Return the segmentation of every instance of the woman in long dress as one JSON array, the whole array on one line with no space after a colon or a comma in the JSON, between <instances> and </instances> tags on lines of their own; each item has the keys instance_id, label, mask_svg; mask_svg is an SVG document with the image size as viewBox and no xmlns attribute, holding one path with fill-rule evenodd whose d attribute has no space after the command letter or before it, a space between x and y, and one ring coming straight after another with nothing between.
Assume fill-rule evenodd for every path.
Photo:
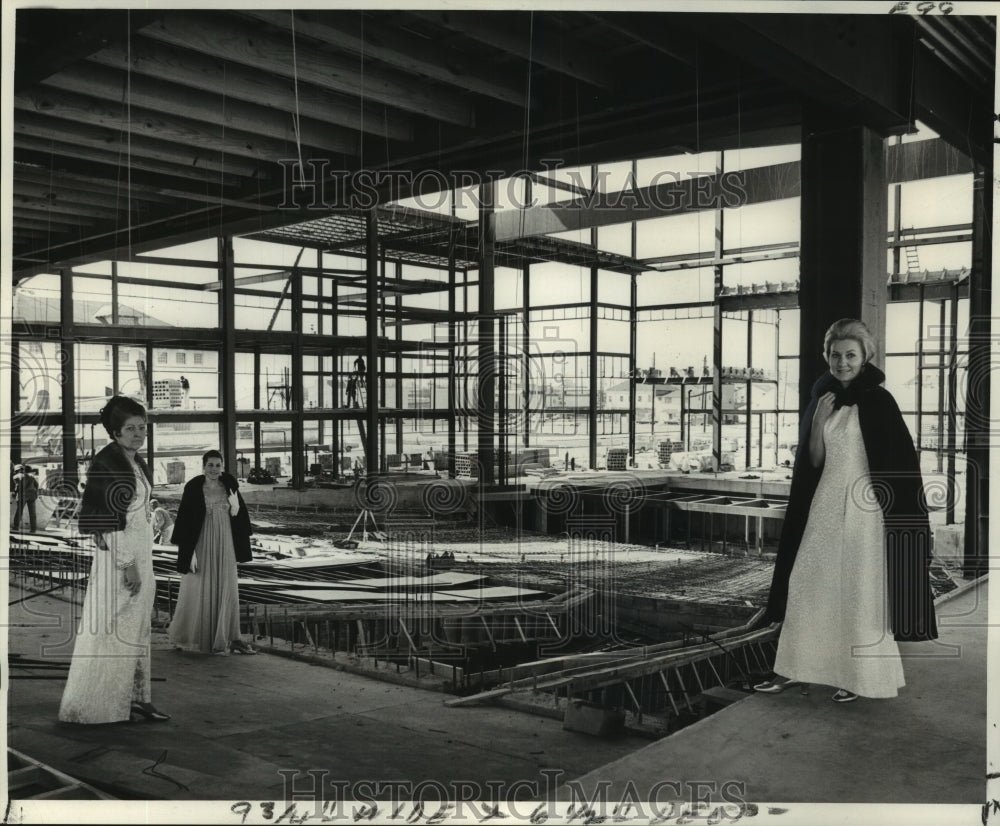
<instances>
[{"instance_id":1,"label":"woman in long dress","mask_svg":"<svg viewBox=\"0 0 1000 826\"><path fill-rule=\"evenodd\" d=\"M142 405L129 398L116 395L101 409L101 420L113 441L95 456L89 469L79 517L79 531L93 536L96 545L81 618L59 714L62 722L89 724L120 722L139 717L151 721L167 721L170 716L156 710L151 703L150 670L150 634L155 588L152 560L152 531L149 504L152 483L149 468L137 452L146 440L146 413Z\"/></svg>"},{"instance_id":2,"label":"woman in long dress","mask_svg":"<svg viewBox=\"0 0 1000 826\"><path fill-rule=\"evenodd\" d=\"M223 457L219 451L210 450L203 457L203 473L186 483L171 539L178 546L177 571L183 573L175 613L167 634L176 648L188 648L214 654L253 654L257 652L240 637L237 561L246 562L252 559L250 544L251 528L246 506L239 492L236 479L224 471Z\"/></svg>"},{"instance_id":3,"label":"woman in long dress","mask_svg":"<svg viewBox=\"0 0 1000 826\"><path fill-rule=\"evenodd\" d=\"M859 697L894 698L905 682L897 640L933 640L937 635L929 573L929 526L918 457L898 406L884 386L885 374L871 363L876 344L868 328L859 320L843 319L830 326L824 340L824 353L831 370L817 381L804 420L767 611L769 620L783 620L774 668L777 678L755 686L758 691L776 694L792 683L831 685L837 688L832 700L849 703Z\"/></svg>"}]
</instances>

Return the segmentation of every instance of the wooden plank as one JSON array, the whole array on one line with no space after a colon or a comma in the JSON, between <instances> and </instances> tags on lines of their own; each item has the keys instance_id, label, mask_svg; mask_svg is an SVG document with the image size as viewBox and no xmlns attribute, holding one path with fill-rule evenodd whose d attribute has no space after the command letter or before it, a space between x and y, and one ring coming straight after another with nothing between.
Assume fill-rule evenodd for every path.
<instances>
[{"instance_id":1,"label":"wooden plank","mask_svg":"<svg viewBox=\"0 0 1000 826\"><path fill-rule=\"evenodd\" d=\"M143 35L177 46L262 69L287 78L297 78L299 83L310 83L354 97L377 102L453 124L474 127L474 114L470 106L429 83L410 78L400 72L362 65L357 59L346 55L337 55L300 37L294 44L291 38L269 34L263 27L250 24L242 25L232 15L224 18L209 14L167 13L142 31Z\"/></svg>"},{"instance_id":2,"label":"wooden plank","mask_svg":"<svg viewBox=\"0 0 1000 826\"><path fill-rule=\"evenodd\" d=\"M446 42L422 41L411 35L403 35L383 26L373 35L370 27L367 32L359 11L313 13L296 10L294 20L295 29L343 50L376 60L410 74L420 75L520 107L528 105L523 88L523 76L516 76L494 64L484 71L484 63L448 47ZM287 11L247 10L246 14L275 26L290 29L292 17Z\"/></svg>"},{"instance_id":3,"label":"wooden plank","mask_svg":"<svg viewBox=\"0 0 1000 826\"><path fill-rule=\"evenodd\" d=\"M233 186L235 174L248 178L257 168L232 159L232 163L224 163L221 155L213 151L207 151L201 155L186 153L179 145L137 136L127 145L116 135L100 127L77 125L69 132L50 119L31 113L21 112L15 121L14 148L45 153L45 164L47 168L62 157L105 164L115 170L128 161L131 169L154 173L178 179L189 179L206 182L219 181L221 174L223 185Z\"/></svg>"},{"instance_id":4,"label":"wooden plank","mask_svg":"<svg viewBox=\"0 0 1000 826\"><path fill-rule=\"evenodd\" d=\"M54 90L109 101L121 107L122 89L128 82L130 110L135 117L140 117L143 110L184 118L192 118L232 130L234 134L246 133L259 135L294 144L298 138L303 145L321 148L335 152L353 153L357 147L357 134L335 122L323 122L300 114L297 133L292 117L276 117L276 107L259 105L260 96L253 103L229 97L227 79L213 92L203 92L143 75L130 74L128 81L121 71L91 63L83 63L47 79L39 93L43 98ZM287 101L294 108L294 97Z\"/></svg>"},{"instance_id":5,"label":"wooden plank","mask_svg":"<svg viewBox=\"0 0 1000 826\"><path fill-rule=\"evenodd\" d=\"M680 685L689 710L693 712L693 706L691 702L691 699L686 689L679 666L674 668L674 672Z\"/></svg>"},{"instance_id":6,"label":"wooden plank","mask_svg":"<svg viewBox=\"0 0 1000 826\"><path fill-rule=\"evenodd\" d=\"M680 715L679 709L673 697L673 692L663 671L657 672L664 686L668 698L676 716Z\"/></svg>"},{"instance_id":7,"label":"wooden plank","mask_svg":"<svg viewBox=\"0 0 1000 826\"><path fill-rule=\"evenodd\" d=\"M381 106L359 105L355 100L309 84L300 84L297 90L293 81L258 69L223 60L211 54L203 54L176 48L168 44L140 37L135 40L131 52L124 46L111 46L92 56L91 61L113 68L156 77L167 77L179 84L212 93L225 89L228 98L257 102L268 101L278 112L277 102L294 101L301 116L335 122L346 128L394 140L409 141L413 139L413 125L409 117ZM288 106L285 111L294 111L294 106Z\"/></svg>"},{"instance_id":8,"label":"wooden plank","mask_svg":"<svg viewBox=\"0 0 1000 826\"><path fill-rule=\"evenodd\" d=\"M13 101L17 112L36 112L73 123L72 131L82 125L117 129L131 134L132 140L143 137L174 143L186 149L197 148L198 152L223 152L226 159L244 157L267 162L294 155L295 138L293 129L286 138L273 138L252 130L245 117L241 120L242 129L219 121L218 115L210 122L200 119L202 114L197 107L187 116L180 116L134 104L125 107L120 98L114 102L45 86L35 91L19 93ZM327 143L337 152L354 153L358 143L332 127ZM224 101L216 103L216 111L223 111Z\"/></svg>"},{"instance_id":9,"label":"wooden plank","mask_svg":"<svg viewBox=\"0 0 1000 826\"><path fill-rule=\"evenodd\" d=\"M519 17L521 26L512 26L492 15L476 11L418 11L413 13L438 26L460 33L510 54L597 87L612 89L614 78L603 56L594 53L592 49L574 43L570 37L548 30L537 18L529 32L527 15Z\"/></svg>"},{"instance_id":10,"label":"wooden plank","mask_svg":"<svg viewBox=\"0 0 1000 826\"><path fill-rule=\"evenodd\" d=\"M411 650L415 655L419 652L406 625L404 620L400 617L398 620L400 626L407 640Z\"/></svg>"},{"instance_id":11,"label":"wooden plank","mask_svg":"<svg viewBox=\"0 0 1000 826\"><path fill-rule=\"evenodd\" d=\"M488 637L492 646L494 653L497 649L496 643L491 632L490 628L485 616L479 615Z\"/></svg>"}]
</instances>

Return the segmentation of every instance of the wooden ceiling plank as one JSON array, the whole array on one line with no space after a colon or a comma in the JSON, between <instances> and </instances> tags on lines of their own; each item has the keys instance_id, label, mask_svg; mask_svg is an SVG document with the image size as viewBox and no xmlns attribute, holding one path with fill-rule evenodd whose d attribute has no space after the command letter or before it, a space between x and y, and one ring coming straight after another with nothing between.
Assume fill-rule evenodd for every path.
<instances>
[{"instance_id":1,"label":"wooden ceiling plank","mask_svg":"<svg viewBox=\"0 0 1000 826\"><path fill-rule=\"evenodd\" d=\"M16 94L14 100L15 109L49 115L92 126L127 131L135 138L141 136L237 157L265 161L296 156L295 140L277 141L252 132L216 126L191 118L174 116L136 105L128 106L121 101L113 103L89 96L48 88L41 88Z\"/></svg>"},{"instance_id":2,"label":"wooden ceiling plank","mask_svg":"<svg viewBox=\"0 0 1000 826\"><path fill-rule=\"evenodd\" d=\"M201 152L173 142L139 136L129 137L116 129L77 123L69 120L21 110L15 119L15 136L27 136L54 141L64 150L69 147L97 149L115 156L123 169L130 163L137 164L141 159L149 169L151 163L161 167L153 171L165 171L176 176L210 180L212 173L225 173L246 177L253 176L258 168L242 159L222 155L217 151Z\"/></svg>"},{"instance_id":3,"label":"wooden ceiling plank","mask_svg":"<svg viewBox=\"0 0 1000 826\"><path fill-rule=\"evenodd\" d=\"M402 73L362 65L358 59L336 54L303 41L296 43L294 53L291 40L270 35L251 23L242 26L233 16L222 21L213 15L187 12L169 13L143 30L143 35L168 43L259 68L287 78L293 78L352 96L361 100L374 101L457 125L470 127L475 123L472 108L444 90L434 89Z\"/></svg>"},{"instance_id":4,"label":"wooden ceiling plank","mask_svg":"<svg viewBox=\"0 0 1000 826\"><path fill-rule=\"evenodd\" d=\"M43 157L55 175L60 174L59 170L66 161L94 163L104 165L109 180L120 180L123 190L127 185L128 175L124 153L103 150L96 147L58 142L44 136L38 137L28 134L19 134L14 137L15 158L19 149L33 153L33 157ZM207 183L219 175L217 171L187 168L178 164L149 159L135 153L131 159L130 168L134 170L162 175L175 179L178 186L185 180Z\"/></svg>"},{"instance_id":5,"label":"wooden ceiling plank","mask_svg":"<svg viewBox=\"0 0 1000 826\"><path fill-rule=\"evenodd\" d=\"M928 48L937 53L940 58L965 79L980 82L984 75L982 65L977 63L975 59L975 53L968 50L967 43L955 43L958 36L946 23L932 22L923 16L919 16L914 19L924 33L923 39Z\"/></svg>"},{"instance_id":6,"label":"wooden ceiling plank","mask_svg":"<svg viewBox=\"0 0 1000 826\"><path fill-rule=\"evenodd\" d=\"M50 199L32 194L15 192L11 199L13 206L25 210L31 210L50 213L54 215L79 215L108 218L120 213L124 213L126 209L125 205L102 205L75 203L58 198ZM134 202L133 208L138 209L140 203Z\"/></svg>"},{"instance_id":7,"label":"wooden ceiling plank","mask_svg":"<svg viewBox=\"0 0 1000 826\"><path fill-rule=\"evenodd\" d=\"M62 169L57 172L17 163L14 167L15 186L28 181L51 187L54 178L72 187L74 192L101 194L116 198L122 197L124 182L120 183L112 179L96 179ZM132 179L128 184L132 197L142 200L156 200L168 203L176 198L219 204L271 210L272 206L260 207L255 204L232 198L220 197L219 191L197 190L142 182L147 179L133 171ZM216 178L212 188L217 190L220 182ZM226 186L231 187L236 179L229 179ZM175 185L183 182L174 180Z\"/></svg>"},{"instance_id":8,"label":"wooden ceiling plank","mask_svg":"<svg viewBox=\"0 0 1000 826\"><path fill-rule=\"evenodd\" d=\"M84 224L94 225L92 221L70 222L57 219L52 219L44 215L30 212L21 216L15 215L15 221L18 226L22 226L26 228L57 232L64 232L73 229L81 229Z\"/></svg>"},{"instance_id":9,"label":"wooden ceiling plank","mask_svg":"<svg viewBox=\"0 0 1000 826\"><path fill-rule=\"evenodd\" d=\"M79 227L91 227L108 220L115 220L118 216L104 211L79 209L68 212L54 209L45 204L29 203L14 198L13 207L15 219L26 218L47 222L54 226Z\"/></svg>"},{"instance_id":10,"label":"wooden ceiling plank","mask_svg":"<svg viewBox=\"0 0 1000 826\"><path fill-rule=\"evenodd\" d=\"M42 87L98 98L110 102L121 103L126 86L132 107L206 122L230 130L261 135L294 144L297 138L292 114L230 98L222 86L213 95L141 75L127 77L125 73L91 63L81 63L71 70L59 73L45 80ZM304 145L344 153L357 154L358 140L356 133L335 123L323 123L310 118L300 119L299 138Z\"/></svg>"},{"instance_id":11,"label":"wooden ceiling plank","mask_svg":"<svg viewBox=\"0 0 1000 826\"><path fill-rule=\"evenodd\" d=\"M113 9L21 8L16 11L15 38L32 41L31 48L17 48L15 52L14 92L30 88L45 78L116 41L126 42L134 30L147 25L153 18L153 12Z\"/></svg>"},{"instance_id":12,"label":"wooden ceiling plank","mask_svg":"<svg viewBox=\"0 0 1000 826\"><path fill-rule=\"evenodd\" d=\"M108 67L158 78L167 77L175 83L208 92L217 93L224 89L229 98L255 102L279 112L294 111L297 102L300 115L339 124L343 127L394 140L409 141L413 140L413 125L409 116L377 105L358 106L355 100L304 82L298 84L297 99L295 85L288 80L253 68L146 38L138 37L133 41L131 51L120 46L109 47L91 56L89 61Z\"/></svg>"},{"instance_id":13,"label":"wooden ceiling plank","mask_svg":"<svg viewBox=\"0 0 1000 826\"><path fill-rule=\"evenodd\" d=\"M526 14L513 17L510 13L473 11L447 12L421 10L409 12L438 26L462 34L480 42L503 50L517 57L600 88L611 89L614 84L613 74L591 47L583 48L567 42L561 33L547 31L541 14L537 16L532 29L529 29L529 19ZM513 24L514 19L521 21L521 26Z\"/></svg>"},{"instance_id":14,"label":"wooden ceiling plank","mask_svg":"<svg viewBox=\"0 0 1000 826\"><path fill-rule=\"evenodd\" d=\"M15 199L21 196L40 199L52 204L69 204L73 205L102 207L106 209L125 209L127 201L123 190L116 194L110 192L104 193L97 193L78 190L61 185L52 185L22 179L15 173L12 187ZM169 203L170 199L160 196L152 196L148 194L132 191L130 197L131 203Z\"/></svg>"},{"instance_id":15,"label":"wooden ceiling plank","mask_svg":"<svg viewBox=\"0 0 1000 826\"><path fill-rule=\"evenodd\" d=\"M295 30L342 50L378 60L405 72L416 74L523 108L528 101L523 90L524 79L499 70L483 71L483 63L453 50L443 51L439 45L378 25L373 25L371 20L363 21L361 11L339 11L309 12L295 11ZM292 11L252 10L243 13L273 26L289 29L292 24Z\"/></svg>"}]
</instances>

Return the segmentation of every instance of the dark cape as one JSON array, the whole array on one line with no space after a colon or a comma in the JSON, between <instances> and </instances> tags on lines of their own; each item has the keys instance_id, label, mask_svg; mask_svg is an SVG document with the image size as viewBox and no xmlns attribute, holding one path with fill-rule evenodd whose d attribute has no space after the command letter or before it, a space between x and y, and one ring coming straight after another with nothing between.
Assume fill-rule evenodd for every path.
<instances>
[{"instance_id":1,"label":"dark cape","mask_svg":"<svg viewBox=\"0 0 1000 826\"><path fill-rule=\"evenodd\" d=\"M836 393L835 409L848 405L856 405L874 493L883 512L888 583L890 627L897 641L923 641L937 638L936 620L929 574L931 532L918 455L894 397L882 386L885 374L872 364L867 364L859 376L846 389L828 372L813 385L811 400L802 418L789 498L779 543L765 619L774 622L783 620L787 603L789 580L808 519L810 506L823 469L813 467L809 457L810 430L819 397L828 392Z\"/></svg>"},{"instance_id":2,"label":"dark cape","mask_svg":"<svg viewBox=\"0 0 1000 826\"><path fill-rule=\"evenodd\" d=\"M87 475L87 482L83 492L78 521L78 530L84 534L102 534L125 529L128 508L135 495L136 481L132 465L122 447L116 442L111 442L96 454L91 462ZM152 475L148 466L142 457L136 454L135 461L152 486Z\"/></svg>"},{"instance_id":3,"label":"dark cape","mask_svg":"<svg viewBox=\"0 0 1000 826\"><path fill-rule=\"evenodd\" d=\"M186 482L170 542L178 546L176 569L181 574L189 573L190 563L203 527L206 514L204 491L205 475L200 475ZM225 472L219 477L226 489L227 495L236 492L240 505L238 515L229 517L237 562L248 562L252 560L250 540L252 529L246 504L238 490L238 481L231 475Z\"/></svg>"}]
</instances>

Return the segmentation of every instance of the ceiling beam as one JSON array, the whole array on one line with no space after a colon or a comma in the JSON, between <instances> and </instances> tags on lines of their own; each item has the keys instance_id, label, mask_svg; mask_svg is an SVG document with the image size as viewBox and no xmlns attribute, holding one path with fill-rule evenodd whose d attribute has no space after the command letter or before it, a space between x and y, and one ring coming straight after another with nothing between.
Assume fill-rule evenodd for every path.
<instances>
[{"instance_id":1,"label":"ceiling beam","mask_svg":"<svg viewBox=\"0 0 1000 826\"><path fill-rule=\"evenodd\" d=\"M496 215L496 243L534 236L592 228L712 209L721 205L732 207L766 202L799 196L801 187L799 161L791 162L727 173L721 179L713 175L694 180L681 170L664 170L662 183L615 193L598 194L546 205L533 206L523 210L499 210ZM971 172L971 162L940 139L888 146L888 184Z\"/></svg>"},{"instance_id":2,"label":"ceiling beam","mask_svg":"<svg viewBox=\"0 0 1000 826\"><path fill-rule=\"evenodd\" d=\"M616 31L649 48L666 56L684 66L694 69L698 61L698 42L671 25L671 16L662 13L620 12L608 12L606 13L588 13L588 17L599 23L602 27Z\"/></svg>"},{"instance_id":3,"label":"ceiling beam","mask_svg":"<svg viewBox=\"0 0 1000 826\"><path fill-rule=\"evenodd\" d=\"M15 20L15 54L14 93L31 88L39 82L116 41L126 42L134 31L148 24L156 16L154 12L95 9L41 8L32 9L22 8L17 10Z\"/></svg>"},{"instance_id":4,"label":"ceiling beam","mask_svg":"<svg viewBox=\"0 0 1000 826\"><path fill-rule=\"evenodd\" d=\"M372 66L364 66L358 59L334 53L301 39L294 43L291 38L277 37L250 23L243 25L232 16L221 18L210 13L193 12L169 13L142 31L144 35L157 40L254 67L288 78L293 78L348 95L360 101L372 101L469 128L474 122L472 107L444 90L397 72Z\"/></svg>"},{"instance_id":5,"label":"ceiling beam","mask_svg":"<svg viewBox=\"0 0 1000 826\"><path fill-rule=\"evenodd\" d=\"M36 182L15 176L12 188L15 201L19 198L37 199L53 206L62 205L69 207L96 207L115 210L126 210L130 200L133 205L156 203L160 204L169 203L169 199L140 194L133 191L130 195L124 190L114 193L107 192L101 193L89 192L47 183Z\"/></svg>"},{"instance_id":6,"label":"ceiling beam","mask_svg":"<svg viewBox=\"0 0 1000 826\"><path fill-rule=\"evenodd\" d=\"M685 17L684 24L730 53L740 57L783 82L857 122L864 123L884 136L912 130L911 91L914 41L911 32L895 15L842 15L831 13L810 15L763 14L697 14Z\"/></svg>"},{"instance_id":7,"label":"ceiling beam","mask_svg":"<svg viewBox=\"0 0 1000 826\"><path fill-rule=\"evenodd\" d=\"M464 11L413 11L409 14L425 19L436 26L459 33L521 59L600 88L611 89L614 85L614 75L601 57L591 47L576 45L567 37L544 23L544 15L533 16L534 12Z\"/></svg>"},{"instance_id":8,"label":"ceiling beam","mask_svg":"<svg viewBox=\"0 0 1000 826\"><path fill-rule=\"evenodd\" d=\"M30 210L43 214L85 216L114 220L119 214L126 211L124 205L100 205L75 203L54 198L50 199L36 195L15 192L10 200L16 210ZM134 207L134 211L139 211L140 204L136 203Z\"/></svg>"},{"instance_id":9,"label":"ceiling beam","mask_svg":"<svg viewBox=\"0 0 1000 826\"><path fill-rule=\"evenodd\" d=\"M916 92L915 109L916 117L926 124L944 139L979 163L991 169L993 162L993 125L992 102L988 96L979 95L958 77L955 72L940 63L927 48L918 48L916 56Z\"/></svg>"},{"instance_id":10,"label":"ceiling beam","mask_svg":"<svg viewBox=\"0 0 1000 826\"><path fill-rule=\"evenodd\" d=\"M993 74L992 69L981 56L977 48L972 47L964 31L955 30L955 21L952 17L944 18L915 16L914 21L922 33L921 40L945 62L968 82L974 82L979 85Z\"/></svg>"},{"instance_id":11,"label":"ceiling beam","mask_svg":"<svg viewBox=\"0 0 1000 826\"><path fill-rule=\"evenodd\" d=\"M45 90L53 89L100 99L121 106L126 94L134 114L146 110L216 125L233 134L243 133L268 137L294 146L297 139L294 114L230 98L222 88L211 94L138 74L129 74L92 63L82 62L69 71L61 72L47 79L42 86ZM335 123L326 123L308 117L299 119L298 138L303 145L356 155L358 148L358 134ZM158 123L151 126L159 134Z\"/></svg>"},{"instance_id":12,"label":"ceiling beam","mask_svg":"<svg viewBox=\"0 0 1000 826\"><path fill-rule=\"evenodd\" d=\"M43 214L33 214L29 212L15 219L17 225L26 228L61 233L77 229L83 231L84 227L93 225L92 221L71 222L52 218Z\"/></svg>"},{"instance_id":13,"label":"ceiling beam","mask_svg":"<svg viewBox=\"0 0 1000 826\"><path fill-rule=\"evenodd\" d=\"M366 103L362 107L353 99L301 81L297 86L283 77L213 56L178 48L143 37L133 39L130 50L119 45L113 45L91 56L90 61L107 67L158 78L168 77L172 82L211 93L225 94L226 98L254 102L280 113L294 112L297 106L300 116L338 124L345 128L399 141L410 141L413 137L412 118L399 112Z\"/></svg>"},{"instance_id":14,"label":"ceiling beam","mask_svg":"<svg viewBox=\"0 0 1000 826\"><path fill-rule=\"evenodd\" d=\"M247 10L244 14L273 26L288 30L292 25L292 14L296 33L322 41L338 49L379 61L407 73L419 75L522 108L527 104L524 78L494 66L485 67L483 61L470 58L454 49L442 49L438 43L421 39L412 33L397 32L384 26L366 28L362 11L327 11L319 12L297 11Z\"/></svg>"},{"instance_id":15,"label":"ceiling beam","mask_svg":"<svg viewBox=\"0 0 1000 826\"><path fill-rule=\"evenodd\" d=\"M133 169L130 178L118 178L121 170L116 166L109 170L104 170L89 162L75 162L61 158L58 171L50 168L39 168L39 164L47 165L53 160L49 153L41 154L22 151L17 153L35 164L15 163L14 168L15 187L24 182L38 183L52 188L55 184L71 187L73 192L101 194L116 198L138 197L143 200L162 200L167 203L175 199L182 199L251 208L260 208L256 203L227 198L219 191L221 185L218 177L196 189L197 183L170 179ZM231 188L237 179L232 178L223 185Z\"/></svg>"},{"instance_id":16,"label":"ceiling beam","mask_svg":"<svg viewBox=\"0 0 1000 826\"><path fill-rule=\"evenodd\" d=\"M176 143L140 136L130 137L115 129L74 123L65 119L21 111L15 119L15 147L20 137L26 140L19 145L72 157L89 157L120 166L124 178L128 167L144 169L178 177L199 180L211 180L223 174L251 177L257 173L257 167L241 159L214 152L195 150Z\"/></svg>"},{"instance_id":17,"label":"ceiling beam","mask_svg":"<svg viewBox=\"0 0 1000 826\"><path fill-rule=\"evenodd\" d=\"M207 152L264 161L296 157L295 135L289 127L289 138L275 140L253 132L198 120L196 112L193 117L180 117L138 105L131 105L124 97L124 89L119 89L116 102L46 87L40 88L15 95L14 102L16 110L43 114L90 126L114 129L131 135L133 139L145 137L179 145L188 151ZM332 135L338 147L336 151L354 153L358 147L355 140L340 142Z\"/></svg>"}]
</instances>

